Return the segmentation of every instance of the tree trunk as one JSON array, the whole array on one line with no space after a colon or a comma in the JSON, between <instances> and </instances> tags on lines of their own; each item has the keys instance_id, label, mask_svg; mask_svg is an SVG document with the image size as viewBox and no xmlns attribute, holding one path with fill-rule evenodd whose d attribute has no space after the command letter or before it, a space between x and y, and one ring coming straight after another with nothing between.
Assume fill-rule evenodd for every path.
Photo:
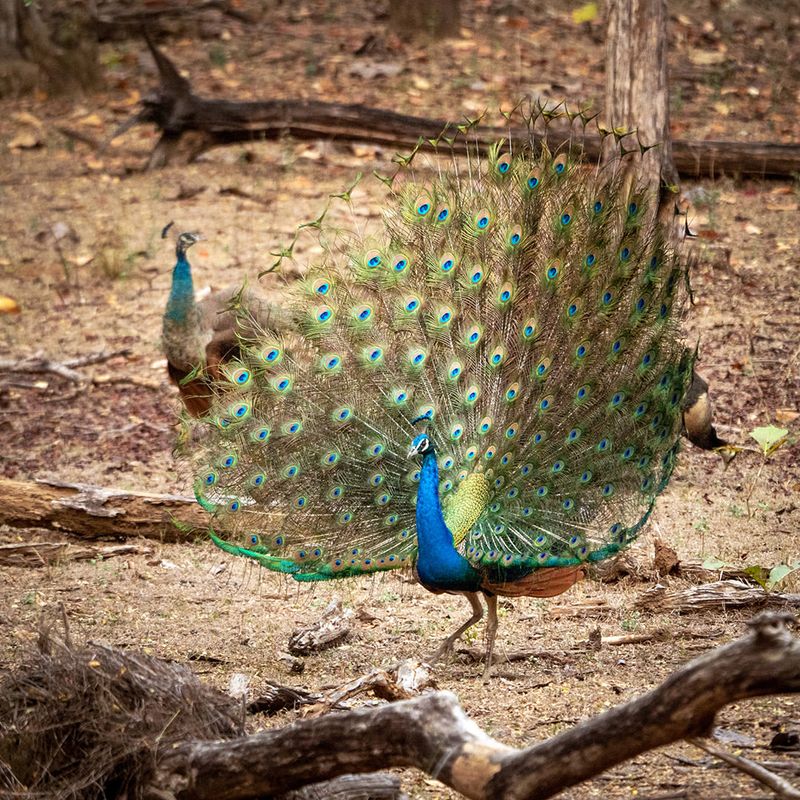
<instances>
[{"instance_id":1,"label":"tree trunk","mask_svg":"<svg viewBox=\"0 0 800 800\"><path fill-rule=\"evenodd\" d=\"M460 0L390 0L390 23L392 31L406 40L420 34L435 39L459 36L460 27Z\"/></svg>"},{"instance_id":2,"label":"tree trunk","mask_svg":"<svg viewBox=\"0 0 800 800\"><path fill-rule=\"evenodd\" d=\"M71 0L55 6L51 3L38 4L24 0L0 0L0 96L18 95L41 85L54 92L84 91L96 88L99 82L99 72L97 66L97 39L94 23L93 0Z\"/></svg>"},{"instance_id":3,"label":"tree trunk","mask_svg":"<svg viewBox=\"0 0 800 800\"><path fill-rule=\"evenodd\" d=\"M669 98L667 69L666 0L610 0L606 48L606 112L608 124L616 128L633 129L640 145L653 148L644 153L637 169L637 177L651 187L654 194L661 186L668 187L661 201L669 205L678 182L678 174L673 160L669 121ZM614 143L613 137L608 137L606 157ZM623 145L630 149L636 144L623 141Z\"/></svg>"}]
</instances>

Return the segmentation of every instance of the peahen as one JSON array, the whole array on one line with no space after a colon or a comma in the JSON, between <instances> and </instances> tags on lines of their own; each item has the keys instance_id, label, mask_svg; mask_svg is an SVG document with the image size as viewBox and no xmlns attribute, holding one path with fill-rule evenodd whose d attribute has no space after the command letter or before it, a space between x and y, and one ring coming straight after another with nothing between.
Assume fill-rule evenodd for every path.
<instances>
[{"instance_id":1,"label":"peahen","mask_svg":"<svg viewBox=\"0 0 800 800\"><path fill-rule=\"evenodd\" d=\"M484 614L480 594L488 605L486 672L490 669L497 624L497 596L553 596L580 580L588 564L613 556L638 536L673 471L682 427L682 407L692 376L694 355L683 346L679 329L684 307L686 266L647 206L646 194L632 183L625 152L605 167L583 167L580 150L569 143L554 151L543 145L512 146L500 141L485 156L467 147L468 157L420 183L405 164L395 179L382 230L373 237L320 234L324 254L290 295L297 332L274 335L265 330L240 334L238 358L228 363L211 411L193 426L191 451L198 502L214 515L212 539L219 547L302 581L321 581L414 566L419 582L432 592L464 592L472 607L472 616L443 642L435 659Z\"/></svg>"},{"instance_id":2,"label":"peahen","mask_svg":"<svg viewBox=\"0 0 800 800\"><path fill-rule=\"evenodd\" d=\"M236 308L244 304L260 325L276 331L293 324L287 312L246 290L242 292L238 287L213 293L198 302L195 297L192 274L187 252L201 237L197 233L185 232L178 235L176 246L176 263L173 269L171 288L162 324L162 340L169 376L178 387L182 401L191 415L200 416L208 412L211 406L214 386L221 378L223 365L240 357L240 346L236 331L238 315ZM164 237L173 223L169 223L162 233Z\"/></svg>"}]
</instances>

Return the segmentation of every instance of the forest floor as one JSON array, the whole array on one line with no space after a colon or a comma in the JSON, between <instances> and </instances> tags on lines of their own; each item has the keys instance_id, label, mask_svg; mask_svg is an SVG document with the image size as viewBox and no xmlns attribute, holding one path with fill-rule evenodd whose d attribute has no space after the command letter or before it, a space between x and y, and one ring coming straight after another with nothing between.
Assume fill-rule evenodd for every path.
<instances>
[{"instance_id":1,"label":"forest floor","mask_svg":"<svg viewBox=\"0 0 800 800\"><path fill-rule=\"evenodd\" d=\"M101 153L59 130L65 127L102 141L127 117L156 78L142 41L131 39L102 45L106 90L76 101L42 96L0 102L0 294L15 299L22 313L0 315L0 354L18 360L40 352L59 362L101 351L125 353L79 371L91 381L79 385L52 374L0 374L0 475L23 479L47 478L146 491L189 493L190 483L173 458L177 401L159 349L160 320L169 285L174 246L158 238L166 221L207 237L192 250L196 287L219 287L257 276L302 221L317 217L329 194L349 185L357 172L385 171L393 153L376 146L284 141L213 150L188 167L141 172L156 135L149 127L134 128ZM405 574L307 587L252 567L200 541L192 544L146 543L148 555L28 568L0 568L0 674L24 659L39 617L64 603L75 636L189 663L202 678L225 689L233 673L247 673L255 689L264 678L316 688L345 682L374 666L426 654L468 611L462 598L427 594ZM633 554L644 574L609 586L586 580L562 597L501 602L499 654L525 648L547 649L555 658L499 665L499 676L487 687L478 680L481 667L458 656L437 666L435 675L486 732L513 746L540 740L644 692L700 652L742 635L754 609L656 615L635 611L634 599L657 580L651 568L654 538L666 540L684 560L717 559L745 569L800 560L800 460L793 444L765 460L755 450L741 452L727 469L718 456L686 446L671 482ZM163 45L201 94L232 99L291 97L357 102L424 116L457 118L511 103L528 92L598 102L603 92L604 31L600 20L577 24L562 3L493 3L463 3L463 36L430 46L402 44L370 2L278 4L254 27L207 12L198 23L175 22ZM720 433L737 444L754 446L748 431L769 423L800 431L800 223L798 183L720 178L685 182L699 259L692 280L696 301L688 322L689 341L699 341L699 370L710 383ZM800 17L796 7L700 2L670 4L673 136L684 138L777 141L796 140L800 93ZM644 755L562 795L571 798L757 798L769 792L685 743ZM767 747L776 731L800 728L800 700L788 696L732 704L719 716L719 725L742 736L733 746L756 760L777 760ZM361 613L346 644L309 658L302 676L290 676L278 658L295 626L312 621L335 594ZM595 650L582 645L597 628L605 635L668 629L670 639ZM358 215L376 220L384 190L377 181L363 181L353 196ZM406 772L403 785L414 798L455 796L421 774ZM59 539L51 532L0 530L0 543ZM292 275L268 275L259 283L277 301ZM289 715L253 725L287 723ZM660 580L683 587L681 577Z\"/></svg>"}]
</instances>

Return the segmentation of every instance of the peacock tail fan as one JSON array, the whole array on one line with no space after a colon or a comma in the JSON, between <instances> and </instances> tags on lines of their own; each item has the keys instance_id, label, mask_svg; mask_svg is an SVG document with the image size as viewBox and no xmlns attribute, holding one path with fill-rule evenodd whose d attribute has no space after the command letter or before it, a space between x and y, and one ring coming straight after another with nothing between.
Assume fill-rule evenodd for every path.
<instances>
[{"instance_id":1,"label":"peacock tail fan","mask_svg":"<svg viewBox=\"0 0 800 800\"><path fill-rule=\"evenodd\" d=\"M636 537L673 470L681 427L681 404L692 374L693 355L684 348L679 331L686 291L685 264L648 208L646 194L629 179L629 153L602 167L583 164L577 136L555 149L534 141L534 127L556 120L585 126L585 116L538 108L526 115L529 143L501 141L481 154L469 123L454 138L437 142L440 151L467 151L442 170L419 170L415 158L402 159L377 237L327 235L322 217L313 224L326 253L289 292L297 330L280 336L259 329L255 322L241 328L241 361L227 365L210 415L192 423L191 456L196 465L195 494L213 515L216 544L301 580L322 580L409 566L416 556L415 503L421 467L406 457L417 417L429 415L428 431L437 449L442 507L457 547L470 562L494 575L520 575L534 567L563 566L610 557Z\"/></svg>"}]
</instances>

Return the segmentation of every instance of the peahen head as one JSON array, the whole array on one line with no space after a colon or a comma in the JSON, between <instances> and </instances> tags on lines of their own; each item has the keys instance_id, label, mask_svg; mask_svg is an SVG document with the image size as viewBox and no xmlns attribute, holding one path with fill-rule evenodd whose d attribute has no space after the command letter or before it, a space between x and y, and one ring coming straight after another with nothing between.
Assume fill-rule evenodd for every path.
<instances>
[{"instance_id":1,"label":"peahen head","mask_svg":"<svg viewBox=\"0 0 800 800\"><path fill-rule=\"evenodd\" d=\"M187 250L194 244L202 239L202 237L199 233L193 232L184 232L178 236L176 244L176 256L180 259L184 256Z\"/></svg>"},{"instance_id":2,"label":"peahen head","mask_svg":"<svg viewBox=\"0 0 800 800\"><path fill-rule=\"evenodd\" d=\"M408 454L408 458L412 458L416 456L424 456L430 453L434 452L434 446L431 439L427 433L421 433L413 438Z\"/></svg>"}]
</instances>

